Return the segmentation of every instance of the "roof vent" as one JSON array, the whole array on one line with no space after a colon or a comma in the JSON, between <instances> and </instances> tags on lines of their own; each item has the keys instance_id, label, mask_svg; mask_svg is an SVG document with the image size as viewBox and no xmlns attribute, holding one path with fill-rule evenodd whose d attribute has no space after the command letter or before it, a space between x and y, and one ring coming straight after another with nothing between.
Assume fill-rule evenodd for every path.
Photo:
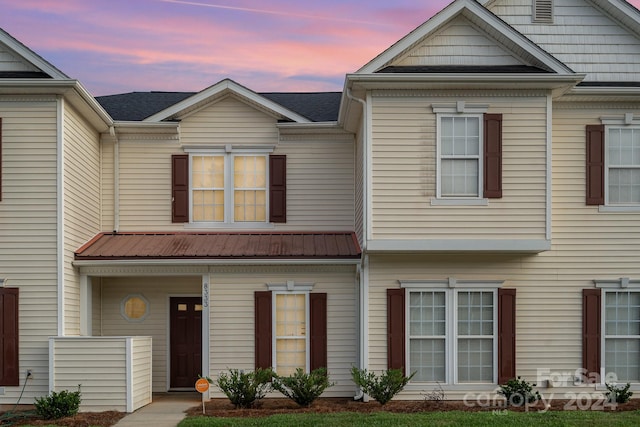
<instances>
[{"instance_id":1,"label":"roof vent","mask_svg":"<svg viewBox=\"0 0 640 427\"><path fill-rule=\"evenodd\" d=\"M553 0L533 0L533 22L542 23L553 23Z\"/></svg>"}]
</instances>

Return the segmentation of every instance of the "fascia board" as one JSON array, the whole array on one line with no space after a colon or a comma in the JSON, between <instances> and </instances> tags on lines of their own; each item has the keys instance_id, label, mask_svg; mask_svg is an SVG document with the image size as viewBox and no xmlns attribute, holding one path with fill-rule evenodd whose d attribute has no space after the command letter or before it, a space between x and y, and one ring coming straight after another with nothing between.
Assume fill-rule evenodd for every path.
<instances>
[{"instance_id":1,"label":"fascia board","mask_svg":"<svg viewBox=\"0 0 640 427\"><path fill-rule=\"evenodd\" d=\"M374 59L356 72L356 74L374 73L426 36L466 10L474 17L485 22L506 39L511 40L515 45L528 52L539 61L547 66L556 73L565 74L574 73L571 69L511 27L473 0L456 0L444 9Z\"/></svg>"},{"instance_id":2,"label":"fascia board","mask_svg":"<svg viewBox=\"0 0 640 427\"><path fill-rule=\"evenodd\" d=\"M60 80L46 79L2 79L0 82L0 95L44 95L63 96L89 120L98 131L103 132L107 130L113 124L113 120L109 115L90 93L85 89L79 81L71 79Z\"/></svg>"},{"instance_id":3,"label":"fascia board","mask_svg":"<svg viewBox=\"0 0 640 427\"><path fill-rule=\"evenodd\" d=\"M276 114L300 123L306 123L310 122L308 119L264 97L229 79L226 79L218 83L143 120L145 122L158 122L179 114L183 111L195 106L201 103L205 103L209 100L227 91L258 105Z\"/></svg>"}]
</instances>

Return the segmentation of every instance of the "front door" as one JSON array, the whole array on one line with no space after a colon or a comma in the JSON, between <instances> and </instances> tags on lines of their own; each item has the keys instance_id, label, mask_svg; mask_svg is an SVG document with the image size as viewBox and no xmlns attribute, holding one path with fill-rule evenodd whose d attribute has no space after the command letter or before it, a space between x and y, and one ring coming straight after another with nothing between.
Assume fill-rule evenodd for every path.
<instances>
[{"instance_id":1,"label":"front door","mask_svg":"<svg viewBox=\"0 0 640 427\"><path fill-rule=\"evenodd\" d=\"M170 389L193 388L202 368L202 297L170 297Z\"/></svg>"}]
</instances>

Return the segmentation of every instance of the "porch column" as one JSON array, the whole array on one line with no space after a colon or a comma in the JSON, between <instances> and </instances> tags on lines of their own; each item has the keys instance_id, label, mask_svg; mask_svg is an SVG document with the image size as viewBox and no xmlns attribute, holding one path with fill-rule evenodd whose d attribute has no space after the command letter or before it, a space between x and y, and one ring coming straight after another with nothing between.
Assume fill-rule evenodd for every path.
<instances>
[{"instance_id":1,"label":"porch column","mask_svg":"<svg viewBox=\"0 0 640 427\"><path fill-rule=\"evenodd\" d=\"M210 377L210 344L209 346L210 337L210 273L202 274L202 303L203 307L202 316L202 367L201 371L203 377ZM203 397L210 400L210 391L207 391Z\"/></svg>"},{"instance_id":2,"label":"porch column","mask_svg":"<svg viewBox=\"0 0 640 427\"><path fill-rule=\"evenodd\" d=\"M85 274L80 275L80 336L92 336L92 289L91 278Z\"/></svg>"}]
</instances>

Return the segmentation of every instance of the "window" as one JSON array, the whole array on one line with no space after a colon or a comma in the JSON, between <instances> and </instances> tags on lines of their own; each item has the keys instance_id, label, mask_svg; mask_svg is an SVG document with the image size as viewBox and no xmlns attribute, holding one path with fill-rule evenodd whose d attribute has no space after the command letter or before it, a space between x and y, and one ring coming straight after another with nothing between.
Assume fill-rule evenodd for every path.
<instances>
[{"instance_id":1,"label":"window","mask_svg":"<svg viewBox=\"0 0 640 427\"><path fill-rule=\"evenodd\" d=\"M496 290L459 290L410 290L408 305L409 355L408 372L417 372L412 381L452 383L495 383L497 331Z\"/></svg>"},{"instance_id":2,"label":"window","mask_svg":"<svg viewBox=\"0 0 640 427\"><path fill-rule=\"evenodd\" d=\"M486 105L467 104L463 101L459 101L455 104L432 105L437 118L437 176L436 199L432 200L432 204L472 204L485 203L485 199L502 197L502 114L479 113L488 109Z\"/></svg>"},{"instance_id":3,"label":"window","mask_svg":"<svg viewBox=\"0 0 640 427\"><path fill-rule=\"evenodd\" d=\"M606 140L606 158L607 172L605 176L606 184L607 204L616 205L640 205L640 128L631 128L607 127Z\"/></svg>"},{"instance_id":4,"label":"window","mask_svg":"<svg viewBox=\"0 0 640 427\"><path fill-rule=\"evenodd\" d=\"M130 295L126 297L122 300L121 307L121 313L124 318L129 321L135 322L139 322L144 320L147 316L149 311L149 305L148 301L144 296L135 294L137 295Z\"/></svg>"},{"instance_id":5,"label":"window","mask_svg":"<svg viewBox=\"0 0 640 427\"><path fill-rule=\"evenodd\" d=\"M267 159L265 155L192 155L192 185L191 194L193 222L265 222L267 205L266 198L267 172Z\"/></svg>"},{"instance_id":6,"label":"window","mask_svg":"<svg viewBox=\"0 0 640 427\"><path fill-rule=\"evenodd\" d=\"M247 223L251 224L271 222L276 223L286 222L286 156L246 152L229 148L224 150L192 150L191 155L172 155L172 223L186 222L217 225Z\"/></svg>"},{"instance_id":7,"label":"window","mask_svg":"<svg viewBox=\"0 0 640 427\"><path fill-rule=\"evenodd\" d=\"M614 210L637 209L640 205L640 126L623 125L624 120L602 119L608 125L588 125L586 129L586 204L604 206L602 210ZM629 116L629 123L634 123L632 116Z\"/></svg>"},{"instance_id":8,"label":"window","mask_svg":"<svg viewBox=\"0 0 640 427\"><path fill-rule=\"evenodd\" d=\"M288 375L295 372L296 368L310 371L322 367L327 368L327 293L310 292L313 285L288 283L281 285L268 285L273 291L255 291L255 368L274 368L279 375Z\"/></svg>"},{"instance_id":9,"label":"window","mask_svg":"<svg viewBox=\"0 0 640 427\"><path fill-rule=\"evenodd\" d=\"M308 294L302 293L275 293L275 315L274 319L275 341L275 361L274 368L279 375L288 376L294 374L297 368L307 371L307 353L308 344L307 325L308 321L307 316L307 298Z\"/></svg>"},{"instance_id":10,"label":"window","mask_svg":"<svg viewBox=\"0 0 640 427\"><path fill-rule=\"evenodd\" d=\"M448 116L438 115L439 142L438 146L439 176L438 197L480 197L482 185L481 179L482 175L481 152L481 123L480 116L472 116L464 115Z\"/></svg>"},{"instance_id":11,"label":"window","mask_svg":"<svg viewBox=\"0 0 640 427\"><path fill-rule=\"evenodd\" d=\"M589 374L590 382L603 383L614 374L616 382L624 382L636 383L640 382L640 280L633 280L626 277L613 280L594 280L596 289L583 289L583 367Z\"/></svg>"},{"instance_id":12,"label":"window","mask_svg":"<svg viewBox=\"0 0 640 427\"><path fill-rule=\"evenodd\" d=\"M436 280L428 281L400 281L401 288L387 289L387 353L389 369L401 369L407 374L416 372L412 382L440 382L446 384L469 383L504 383L515 377L516 289L500 288L502 281L460 281L450 277L448 281Z\"/></svg>"}]
</instances>

